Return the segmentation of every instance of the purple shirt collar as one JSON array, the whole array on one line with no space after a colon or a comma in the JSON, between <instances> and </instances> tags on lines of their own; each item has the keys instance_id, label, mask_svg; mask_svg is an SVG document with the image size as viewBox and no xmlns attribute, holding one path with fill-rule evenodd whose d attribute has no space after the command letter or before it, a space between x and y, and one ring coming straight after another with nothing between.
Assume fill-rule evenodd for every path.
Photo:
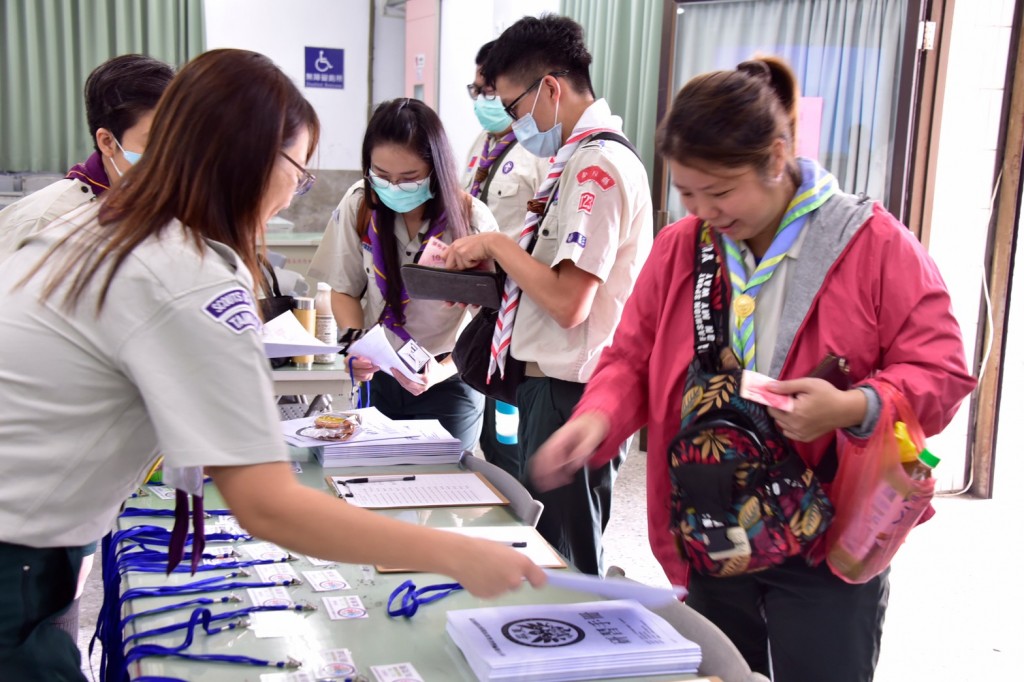
<instances>
[{"instance_id":1,"label":"purple shirt collar","mask_svg":"<svg viewBox=\"0 0 1024 682\"><path fill-rule=\"evenodd\" d=\"M77 179L88 185L96 196L100 196L105 191L110 189L110 182L102 161L102 156L97 152L93 152L84 163L77 163L70 169L65 177L69 179Z\"/></svg>"}]
</instances>

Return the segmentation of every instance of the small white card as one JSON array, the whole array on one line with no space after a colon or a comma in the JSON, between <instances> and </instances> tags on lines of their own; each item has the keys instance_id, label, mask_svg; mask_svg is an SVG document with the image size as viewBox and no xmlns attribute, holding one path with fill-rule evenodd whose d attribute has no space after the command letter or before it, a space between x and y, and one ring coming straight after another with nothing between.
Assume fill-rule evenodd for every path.
<instances>
[{"instance_id":1,"label":"small white card","mask_svg":"<svg viewBox=\"0 0 1024 682\"><path fill-rule=\"evenodd\" d=\"M267 638L288 637L295 633L299 625L297 621L301 616L295 611L271 611L269 612L256 612L249 614L250 620L249 628L257 638Z\"/></svg>"},{"instance_id":2,"label":"small white card","mask_svg":"<svg viewBox=\"0 0 1024 682\"><path fill-rule=\"evenodd\" d=\"M295 580L299 578L298 574L290 564L286 563L277 563L273 564L266 564L256 565L251 567L262 582L278 582L288 580Z\"/></svg>"},{"instance_id":3,"label":"small white card","mask_svg":"<svg viewBox=\"0 0 1024 682\"><path fill-rule=\"evenodd\" d=\"M317 680L331 679L342 680L357 676L358 671L349 649L341 649L334 649L317 652L315 662L307 661L306 665L313 670Z\"/></svg>"},{"instance_id":4,"label":"small white card","mask_svg":"<svg viewBox=\"0 0 1024 682\"><path fill-rule=\"evenodd\" d=\"M329 591L343 589L351 589L350 586L337 570L331 569L317 571L304 571L303 575L309 587L315 591Z\"/></svg>"},{"instance_id":5,"label":"small white card","mask_svg":"<svg viewBox=\"0 0 1024 682\"><path fill-rule=\"evenodd\" d=\"M241 550L254 559L259 560L288 560L289 554L287 551L271 543L260 543L246 544L241 546Z\"/></svg>"},{"instance_id":6,"label":"small white card","mask_svg":"<svg viewBox=\"0 0 1024 682\"><path fill-rule=\"evenodd\" d=\"M322 599L326 612L331 620L360 619L368 617L368 613L361 600L358 596L339 596L335 597L323 597Z\"/></svg>"},{"instance_id":7,"label":"small white card","mask_svg":"<svg viewBox=\"0 0 1024 682\"><path fill-rule=\"evenodd\" d=\"M253 605L258 606L293 606L294 602L286 588L282 586L274 586L276 587L258 588L251 588L247 589L247 593Z\"/></svg>"},{"instance_id":8,"label":"small white card","mask_svg":"<svg viewBox=\"0 0 1024 682\"><path fill-rule=\"evenodd\" d=\"M424 682L423 678L419 674L411 663L398 663L394 664L375 666L371 666L371 671L378 682Z\"/></svg>"},{"instance_id":9,"label":"small white card","mask_svg":"<svg viewBox=\"0 0 1024 682\"><path fill-rule=\"evenodd\" d=\"M168 500L174 500L176 496L176 489L172 487L161 485L149 485L148 490L161 499Z\"/></svg>"}]
</instances>

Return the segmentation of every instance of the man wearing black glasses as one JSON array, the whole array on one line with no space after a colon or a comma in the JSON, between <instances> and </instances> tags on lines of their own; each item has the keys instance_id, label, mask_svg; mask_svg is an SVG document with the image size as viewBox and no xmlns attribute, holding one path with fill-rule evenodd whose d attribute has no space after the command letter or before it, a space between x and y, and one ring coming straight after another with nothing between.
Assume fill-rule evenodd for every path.
<instances>
[{"instance_id":1,"label":"man wearing black glasses","mask_svg":"<svg viewBox=\"0 0 1024 682\"><path fill-rule=\"evenodd\" d=\"M446 265L465 269L489 260L496 261L508 275L505 298L492 343L495 372L502 373L508 356L525 362L527 376L515 394L520 412L518 460L509 472L528 484L526 470L529 458L551 434L566 422L598 362L602 349L609 345L636 277L649 252L653 233L652 209L646 170L621 132L621 118L612 115L606 101L595 97L589 74L590 59L579 24L565 17L546 15L539 18L526 17L507 29L496 41L482 68L484 80L494 85L520 145L539 158L554 157L549 172L530 203L530 212L518 240L499 234L469 236L451 244ZM601 536L609 518L612 483L620 458L603 467L579 472L571 484L547 493L532 492L546 506L537 529L583 573L602 574Z\"/></svg>"}]
</instances>

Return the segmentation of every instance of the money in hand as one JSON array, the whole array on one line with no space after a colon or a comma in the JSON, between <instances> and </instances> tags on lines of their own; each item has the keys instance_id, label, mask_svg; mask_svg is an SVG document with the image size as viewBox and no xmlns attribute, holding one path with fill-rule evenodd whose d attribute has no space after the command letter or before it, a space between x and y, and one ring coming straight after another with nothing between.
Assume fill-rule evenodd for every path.
<instances>
[{"instance_id":1,"label":"money in hand","mask_svg":"<svg viewBox=\"0 0 1024 682\"><path fill-rule=\"evenodd\" d=\"M794 404L792 396L773 393L766 387L775 380L768 376L745 369L742 373L739 393L742 398L787 412L792 411Z\"/></svg>"}]
</instances>

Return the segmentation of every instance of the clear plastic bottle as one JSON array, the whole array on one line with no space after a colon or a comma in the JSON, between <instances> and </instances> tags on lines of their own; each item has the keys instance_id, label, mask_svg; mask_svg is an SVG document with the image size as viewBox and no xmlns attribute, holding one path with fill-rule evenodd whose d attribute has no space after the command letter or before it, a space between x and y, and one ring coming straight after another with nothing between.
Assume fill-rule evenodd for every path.
<instances>
[{"instance_id":1,"label":"clear plastic bottle","mask_svg":"<svg viewBox=\"0 0 1024 682\"><path fill-rule=\"evenodd\" d=\"M315 322L315 336L321 342L332 345L337 344L337 326L331 306L331 288L329 284L320 281L317 286L317 292L314 302L316 315ZM337 353L326 353L314 355L314 362L318 364L331 364L337 359Z\"/></svg>"}]
</instances>

